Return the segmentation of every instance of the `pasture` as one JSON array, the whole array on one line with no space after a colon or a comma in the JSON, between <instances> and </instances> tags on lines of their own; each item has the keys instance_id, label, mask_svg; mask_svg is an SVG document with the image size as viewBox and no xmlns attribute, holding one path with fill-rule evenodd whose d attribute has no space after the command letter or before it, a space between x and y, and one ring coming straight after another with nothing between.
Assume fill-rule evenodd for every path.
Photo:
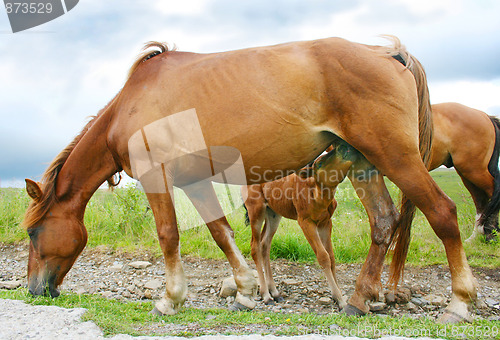
<instances>
[{"instance_id":1,"label":"pasture","mask_svg":"<svg viewBox=\"0 0 500 340\"><path fill-rule=\"evenodd\" d=\"M87 247L107 246L128 251L143 249L161 255L152 213L148 206L145 194L132 185L112 191L100 190L93 196L86 209L85 222L89 236ZM368 218L350 183L347 179L339 187L336 194L338 207L333 216L333 226L332 237L337 263L362 263L366 256L370 243ZM181 254L204 258L223 259L224 255L214 242L207 228L201 224L196 213L186 214L182 209L189 210L187 198L176 191L178 222L181 233ZM0 242L5 243L23 242L27 240L27 234L20 226L24 212L29 202L29 198L23 189L6 188L0 190ZM419 266L447 263L443 246L430 227L422 214L419 211L412 227L412 239L408 260L409 264ZM296 222L284 219L273 240L271 259L283 258L294 261L307 262L315 262L315 256ZM471 199L455 171L438 170L431 173L439 185L453 200L457 204L458 220L463 241L472 233L475 214L475 209ZM476 242L465 246L470 265L492 268L500 266L500 249L497 243ZM244 207L238 207L227 216L234 231L237 245L250 262L250 227L244 224ZM398 188L387 181L393 200L397 203ZM230 201L221 201L222 206L230 211ZM238 195L238 190L232 190L232 196Z\"/></svg>"}]
</instances>

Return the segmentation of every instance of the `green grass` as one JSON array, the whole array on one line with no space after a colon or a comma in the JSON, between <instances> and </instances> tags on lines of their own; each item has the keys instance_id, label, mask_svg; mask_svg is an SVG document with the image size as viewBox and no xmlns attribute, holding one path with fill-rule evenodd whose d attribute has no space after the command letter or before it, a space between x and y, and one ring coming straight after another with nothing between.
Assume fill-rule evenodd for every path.
<instances>
[{"instance_id":1,"label":"green grass","mask_svg":"<svg viewBox=\"0 0 500 340\"><path fill-rule=\"evenodd\" d=\"M103 245L128 251L139 249L146 249L161 256L153 216L148 204L145 195L134 187L118 188L113 192L106 190L99 190L90 201L85 214L85 224L89 233L88 247ZM338 263L362 263L366 257L370 243L370 229L366 213L348 180L340 185L336 195L338 207L333 217L332 239ZM175 195L179 227L181 231L181 250L183 254L207 258L224 258L224 255L213 240L209 232L188 200L180 190L176 190ZM25 231L19 226L29 200L23 189L0 189L0 242L7 243L19 242L28 239ZM447 264L446 257L443 247L422 214L418 212L412 228L412 240L409 253L408 262L413 265ZM315 256L296 221L283 219L273 240L271 255L272 259L281 258L304 262L315 262ZM458 219L463 239L467 238L472 232L475 215L475 209L471 199L455 171L434 171L432 175L440 186L457 204ZM500 267L500 247L498 242L488 243L479 241L472 244L466 244L465 248L471 266ZM221 202L230 224L235 232L236 243L245 256L249 256L251 231L244 223L244 209L240 207L233 210L227 198ZM388 182L388 188L396 203L399 192L394 184ZM232 198L238 201L240 196L238 187L231 187ZM218 194L225 192L225 188L221 186L217 189Z\"/></svg>"},{"instance_id":2,"label":"green grass","mask_svg":"<svg viewBox=\"0 0 500 340\"><path fill-rule=\"evenodd\" d=\"M349 317L339 314L318 315L313 313L290 314L263 312L232 312L221 309L204 309L184 308L177 315L159 317L148 313L154 305L150 302L130 302L126 303L108 299L95 295L78 295L67 292L56 299L44 297L33 297L27 293L26 289L21 288L13 291L0 291L0 298L21 300L34 305L52 305L67 308L86 308L87 312L83 315L83 321L93 321L101 328L106 336L124 333L136 336L145 335L160 335L193 336L206 334L208 329L214 330L219 334L247 334L246 325L258 325L260 329L267 329L277 335L298 335L313 334L370 337L379 337L385 335L441 337L439 338L456 339L470 338L481 339L496 338L500 332L500 322L480 320L464 325L441 325L436 323L434 319L426 318L413 319L406 317L391 318L371 315L360 318L356 317ZM165 331L167 323L183 326L175 330ZM487 330L490 336L482 336Z\"/></svg>"}]
</instances>

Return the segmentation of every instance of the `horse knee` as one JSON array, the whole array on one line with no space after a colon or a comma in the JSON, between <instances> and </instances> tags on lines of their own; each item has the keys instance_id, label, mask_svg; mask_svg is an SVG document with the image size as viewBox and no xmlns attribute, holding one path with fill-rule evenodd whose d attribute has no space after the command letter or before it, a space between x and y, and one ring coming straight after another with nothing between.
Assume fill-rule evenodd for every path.
<instances>
[{"instance_id":1,"label":"horse knee","mask_svg":"<svg viewBox=\"0 0 500 340\"><path fill-rule=\"evenodd\" d=\"M398 219L398 214L395 210L394 212L381 216L376 217L372 227L372 242L380 246L388 246L390 242L393 231Z\"/></svg>"}]
</instances>

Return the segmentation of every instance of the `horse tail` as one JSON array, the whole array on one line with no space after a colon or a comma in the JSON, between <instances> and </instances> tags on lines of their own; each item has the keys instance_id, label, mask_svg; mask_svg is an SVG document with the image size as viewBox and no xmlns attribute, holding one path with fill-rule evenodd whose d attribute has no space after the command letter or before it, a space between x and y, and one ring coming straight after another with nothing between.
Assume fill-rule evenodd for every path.
<instances>
[{"instance_id":1,"label":"horse tail","mask_svg":"<svg viewBox=\"0 0 500 340\"><path fill-rule=\"evenodd\" d=\"M248 226L250 225L250 222L248 210L245 203L244 205L243 203L243 206L245 210L245 225Z\"/></svg>"},{"instance_id":2,"label":"horse tail","mask_svg":"<svg viewBox=\"0 0 500 340\"><path fill-rule=\"evenodd\" d=\"M492 221L492 219L497 219L498 213L500 209L500 175L499 166L500 144L500 121L497 117L489 116L489 117L495 128L495 143L493 152L488 165L488 170L494 179L494 185L493 194L490 200L486 206L479 219L478 224L485 226L485 232L492 233L493 231L493 225L498 231L498 220Z\"/></svg>"},{"instance_id":3,"label":"horse tail","mask_svg":"<svg viewBox=\"0 0 500 340\"><path fill-rule=\"evenodd\" d=\"M429 168L431 157L431 150L433 134L433 126L430 99L425 70L421 64L414 56L410 54L397 38L392 36L384 36L393 41L393 46L389 47L387 53L404 65L413 75L416 82L418 101L419 141L419 149L423 162L427 168ZM393 234L391 240L390 248L394 249L392 261L390 267L389 282L387 283L395 288L399 282L403 272L409 246L411 233L411 224L415 215L416 207L403 192L400 199L400 216Z\"/></svg>"}]
</instances>

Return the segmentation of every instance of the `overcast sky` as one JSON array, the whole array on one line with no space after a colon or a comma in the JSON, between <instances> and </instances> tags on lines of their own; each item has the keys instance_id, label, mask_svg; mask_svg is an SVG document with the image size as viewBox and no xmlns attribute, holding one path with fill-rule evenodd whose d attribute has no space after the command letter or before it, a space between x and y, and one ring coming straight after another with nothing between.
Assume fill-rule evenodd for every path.
<instances>
[{"instance_id":1,"label":"overcast sky","mask_svg":"<svg viewBox=\"0 0 500 340\"><path fill-rule=\"evenodd\" d=\"M0 187L18 185L26 177L38 180L50 161L79 133L90 115L96 114L121 88L131 64L145 42L155 40L176 44L181 51L212 52L292 41L338 36L362 43L384 44L379 34L395 34L423 64L427 71L432 103L454 101L500 116L500 1L496 0L298 0L258 0L248 1L226 0L185 0L179 1L159 0L81 0L73 10L51 22L24 32L12 34L5 10L0 7Z\"/></svg>"}]
</instances>

